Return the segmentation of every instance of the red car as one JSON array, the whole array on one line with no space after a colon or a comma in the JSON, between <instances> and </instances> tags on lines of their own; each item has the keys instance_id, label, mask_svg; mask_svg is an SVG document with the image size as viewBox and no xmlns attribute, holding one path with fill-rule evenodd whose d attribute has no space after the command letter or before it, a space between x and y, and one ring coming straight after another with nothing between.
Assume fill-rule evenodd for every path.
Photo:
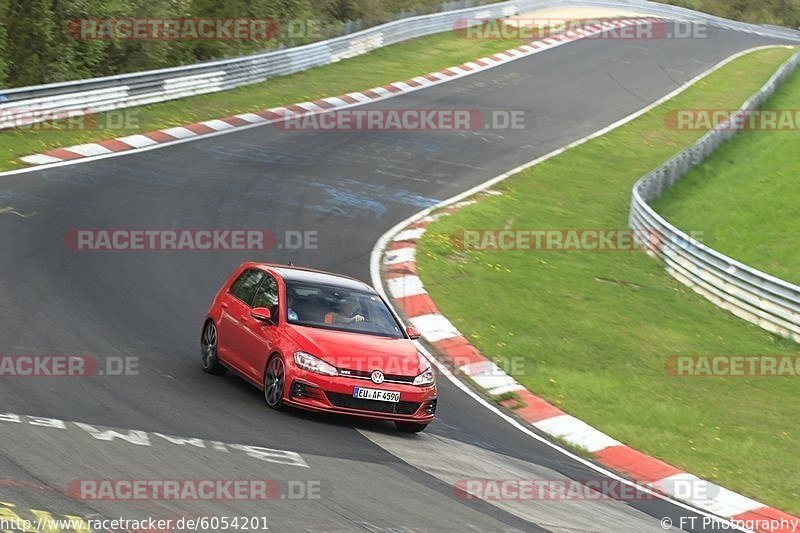
<instances>
[{"instance_id":1,"label":"red car","mask_svg":"<svg viewBox=\"0 0 800 533\"><path fill-rule=\"evenodd\" d=\"M277 409L287 405L309 410L330 412L393 421L401 432L420 432L433 420L437 404L437 390L431 366L411 341L420 335L413 327L405 328L376 291L366 283L344 276L298 267L250 262L242 264L230 277L217 294L208 312L201 334L202 366L207 373L220 375L231 369L262 389L268 406Z\"/></svg>"}]
</instances>

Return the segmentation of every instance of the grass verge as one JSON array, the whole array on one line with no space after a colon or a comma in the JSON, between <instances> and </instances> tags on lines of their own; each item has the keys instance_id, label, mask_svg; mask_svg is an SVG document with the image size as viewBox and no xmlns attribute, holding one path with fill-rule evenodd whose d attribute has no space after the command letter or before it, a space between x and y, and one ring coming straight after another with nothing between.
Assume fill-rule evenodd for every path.
<instances>
[{"instance_id":1,"label":"grass verge","mask_svg":"<svg viewBox=\"0 0 800 533\"><path fill-rule=\"evenodd\" d=\"M796 475L800 420L797 415L800 378L695 378L671 376L664 367L670 355L799 354L798 345L770 334L723 311L666 275L661 264L640 252L481 251L457 249L451 236L465 229L626 228L631 187L638 178L695 140L702 133L665 128L663 116L671 109L700 108L734 108L755 92L793 52L782 48L754 52L727 65L668 102L623 127L514 176L495 187L502 195L489 195L430 225L418 248L418 270L439 309L484 353L505 362L520 357L525 363L515 377L533 391L572 414L628 444L690 472L795 514L800 513L800 488Z\"/></svg>"},{"instance_id":2,"label":"grass verge","mask_svg":"<svg viewBox=\"0 0 800 533\"><path fill-rule=\"evenodd\" d=\"M358 57L294 74L223 92L197 96L128 109L131 118L126 127L113 128L104 126L119 123L120 112L97 114L91 122L102 126L86 129L49 129L24 128L0 132L0 171L24 167L19 157L66 146L97 141L160 129L288 104L331 96L378 86L456 65L520 45L522 41L514 39L472 39L460 38L453 32L443 32L378 49Z\"/></svg>"},{"instance_id":3,"label":"grass verge","mask_svg":"<svg viewBox=\"0 0 800 533\"><path fill-rule=\"evenodd\" d=\"M800 129L782 131L754 130L744 131L726 143L702 164L689 173L654 204L657 211L678 227L702 230L706 242L717 250L746 264L796 284L800 284L800 250L796 238L800 230ZM785 110L800 118L800 71L797 70L764 106L764 110Z\"/></svg>"}]
</instances>

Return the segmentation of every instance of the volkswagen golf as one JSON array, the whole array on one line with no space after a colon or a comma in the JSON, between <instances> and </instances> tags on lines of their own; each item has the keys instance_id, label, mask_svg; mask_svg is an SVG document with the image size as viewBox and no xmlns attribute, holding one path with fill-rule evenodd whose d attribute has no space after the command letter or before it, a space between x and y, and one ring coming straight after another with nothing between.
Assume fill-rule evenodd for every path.
<instances>
[{"instance_id":1,"label":"volkswagen golf","mask_svg":"<svg viewBox=\"0 0 800 533\"><path fill-rule=\"evenodd\" d=\"M437 405L437 389L431 365L411 341L420 336L413 327L405 328L380 295L368 284L346 276L293 266L249 262L241 265L228 279L214 298L202 327L201 339L202 369L211 374L220 375L230 369L262 389L268 406L276 410L286 406L392 421L401 432L420 432L433 420Z\"/></svg>"}]
</instances>

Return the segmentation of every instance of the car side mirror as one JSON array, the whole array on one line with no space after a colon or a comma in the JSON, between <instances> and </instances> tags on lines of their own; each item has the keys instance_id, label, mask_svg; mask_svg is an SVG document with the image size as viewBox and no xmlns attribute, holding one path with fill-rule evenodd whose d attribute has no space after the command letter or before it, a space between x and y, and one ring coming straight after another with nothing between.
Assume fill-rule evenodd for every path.
<instances>
[{"instance_id":1,"label":"car side mirror","mask_svg":"<svg viewBox=\"0 0 800 533\"><path fill-rule=\"evenodd\" d=\"M269 308L263 307L256 307L251 310L251 316L255 319L264 322L272 322L271 312Z\"/></svg>"},{"instance_id":2,"label":"car side mirror","mask_svg":"<svg viewBox=\"0 0 800 533\"><path fill-rule=\"evenodd\" d=\"M413 340L420 339L421 335L419 331L416 327L410 326L406 328L406 332L410 339Z\"/></svg>"}]
</instances>

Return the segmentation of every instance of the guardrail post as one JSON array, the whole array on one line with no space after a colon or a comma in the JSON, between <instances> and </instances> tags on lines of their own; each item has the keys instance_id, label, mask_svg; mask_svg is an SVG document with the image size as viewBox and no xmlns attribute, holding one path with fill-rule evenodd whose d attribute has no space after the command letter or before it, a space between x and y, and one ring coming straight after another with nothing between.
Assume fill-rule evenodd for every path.
<instances>
[{"instance_id":1,"label":"guardrail post","mask_svg":"<svg viewBox=\"0 0 800 533\"><path fill-rule=\"evenodd\" d=\"M800 287L747 266L710 248L681 231L655 212L649 204L738 131L724 124L723 129L711 130L692 145L635 182L632 192L629 224L636 235L639 231L654 230L660 235L661 253L649 248L664 261L666 272L722 308L771 332L800 341ZM775 90L800 64L800 52L784 63L763 87L741 107L740 111L754 110L771 96Z\"/></svg>"}]
</instances>

